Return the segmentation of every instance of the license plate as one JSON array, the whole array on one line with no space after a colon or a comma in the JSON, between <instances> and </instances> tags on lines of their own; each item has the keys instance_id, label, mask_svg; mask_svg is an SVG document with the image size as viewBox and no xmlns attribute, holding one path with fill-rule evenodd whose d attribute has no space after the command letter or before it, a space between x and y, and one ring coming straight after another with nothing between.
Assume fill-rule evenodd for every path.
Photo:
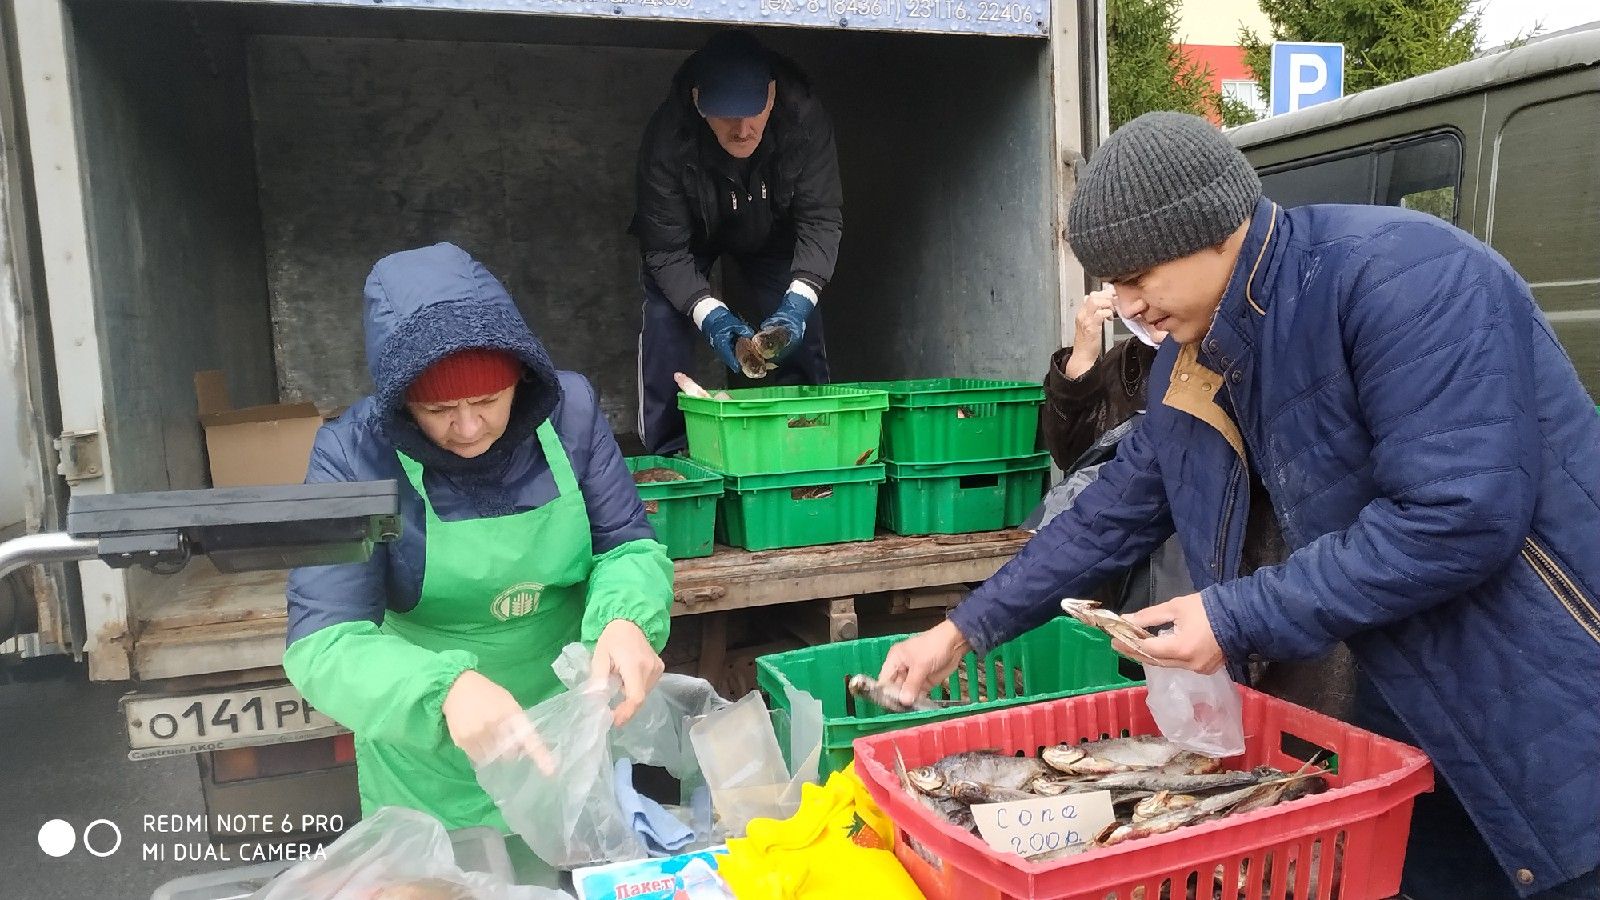
<instances>
[{"instance_id":1,"label":"license plate","mask_svg":"<svg viewBox=\"0 0 1600 900\"><path fill-rule=\"evenodd\" d=\"M122 700L130 746L129 758L135 760L191 754L235 747L284 743L340 734L346 730L311 706L291 684L183 695L131 694Z\"/></svg>"}]
</instances>

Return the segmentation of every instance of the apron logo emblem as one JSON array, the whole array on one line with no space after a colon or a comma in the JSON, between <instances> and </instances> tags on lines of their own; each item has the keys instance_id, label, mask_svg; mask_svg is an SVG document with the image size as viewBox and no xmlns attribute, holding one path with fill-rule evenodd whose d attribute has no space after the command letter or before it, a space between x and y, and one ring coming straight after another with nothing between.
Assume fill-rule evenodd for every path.
<instances>
[{"instance_id":1,"label":"apron logo emblem","mask_svg":"<svg viewBox=\"0 0 1600 900\"><path fill-rule=\"evenodd\" d=\"M518 584L508 588L495 598L491 605L491 612L496 619L504 621L529 615L537 611L545 585L531 582Z\"/></svg>"}]
</instances>

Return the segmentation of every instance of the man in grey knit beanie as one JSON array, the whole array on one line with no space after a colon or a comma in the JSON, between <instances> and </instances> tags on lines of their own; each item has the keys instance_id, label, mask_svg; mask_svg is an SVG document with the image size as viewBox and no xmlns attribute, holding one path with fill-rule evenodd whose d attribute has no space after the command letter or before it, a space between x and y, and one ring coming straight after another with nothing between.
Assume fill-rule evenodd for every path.
<instances>
[{"instance_id":1,"label":"man in grey knit beanie","mask_svg":"<svg viewBox=\"0 0 1600 900\"><path fill-rule=\"evenodd\" d=\"M1600 415L1526 281L1494 250L1440 217L1388 206L1321 204L1286 209L1265 198L1247 162L1208 122L1159 112L1126 124L1095 153L1069 210L1069 240L1087 269L1115 286L1119 314L1169 334L1150 369L1147 414L1073 503L938 625L891 647L879 674L908 704L949 678L969 651L983 655L1059 614L1061 597L1085 597L1176 533L1196 591L1126 616L1155 635L1122 650L1156 667L1246 679L1253 663L1316 659L1344 642L1357 661L1353 723L1424 750L1441 776L1412 809L1402 877L1377 875L1363 896L1403 894L1416 900L1600 900L1600 586ZM1277 534L1278 552L1263 554L1267 534Z\"/></svg>"},{"instance_id":2,"label":"man in grey knit beanie","mask_svg":"<svg viewBox=\"0 0 1600 900\"><path fill-rule=\"evenodd\" d=\"M1180 344L1197 341L1204 335L1235 263L1245 227L1262 194L1260 181L1246 159L1205 119L1180 113L1153 111L1119 128L1092 156L1080 180L1070 208L1068 234L1072 249L1088 271L1116 287L1118 312L1154 330L1169 330Z\"/></svg>"}]
</instances>

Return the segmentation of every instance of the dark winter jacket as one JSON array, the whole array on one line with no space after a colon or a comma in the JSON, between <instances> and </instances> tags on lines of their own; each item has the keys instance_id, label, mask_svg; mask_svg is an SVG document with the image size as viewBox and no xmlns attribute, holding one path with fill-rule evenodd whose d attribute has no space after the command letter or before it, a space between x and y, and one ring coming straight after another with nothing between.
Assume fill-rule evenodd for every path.
<instances>
[{"instance_id":1,"label":"dark winter jacket","mask_svg":"<svg viewBox=\"0 0 1600 900\"><path fill-rule=\"evenodd\" d=\"M1057 467L1067 472L1100 436L1146 408L1146 383L1156 350L1136 339L1122 340L1100 357L1090 369L1077 379L1069 378L1062 368L1073 350L1070 345L1053 354L1044 382L1046 400L1040 412L1041 436Z\"/></svg>"},{"instance_id":2,"label":"dark winter jacket","mask_svg":"<svg viewBox=\"0 0 1600 900\"><path fill-rule=\"evenodd\" d=\"M950 615L975 648L986 649L1055 615L1058 598L1075 595L1147 554L1176 529L1214 632L1236 677L1250 659L1304 659L1346 640L1361 667L1459 797L1507 872L1524 896L1569 881L1600 867L1600 417L1527 286L1500 255L1465 233L1425 214L1383 207L1311 206L1286 211L1262 200L1212 328L1198 345L1164 345L1152 373L1150 414L1076 503ZM1239 578L1252 470L1258 471L1291 554L1286 561Z\"/></svg>"},{"instance_id":3,"label":"dark winter jacket","mask_svg":"<svg viewBox=\"0 0 1600 900\"><path fill-rule=\"evenodd\" d=\"M842 230L842 193L832 125L804 75L790 61L773 54L777 98L762 141L749 162L732 159L721 147L691 100L693 55L675 75L669 95L652 117L643 138L637 169L637 205L630 230L640 241L645 272L676 308L687 314L698 300L712 295L707 280L694 259L728 253L789 258L793 276L820 291L834 274Z\"/></svg>"}]
</instances>

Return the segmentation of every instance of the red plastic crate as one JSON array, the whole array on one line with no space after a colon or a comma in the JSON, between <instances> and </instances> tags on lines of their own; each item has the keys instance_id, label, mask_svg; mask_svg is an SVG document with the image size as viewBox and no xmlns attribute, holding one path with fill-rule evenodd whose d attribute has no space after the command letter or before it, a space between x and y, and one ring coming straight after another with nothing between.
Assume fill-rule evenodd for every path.
<instances>
[{"instance_id":1,"label":"red plastic crate","mask_svg":"<svg viewBox=\"0 0 1600 900\"><path fill-rule=\"evenodd\" d=\"M1266 765L1293 772L1316 747L1337 755L1337 773L1328 773L1329 791L1286 804L1050 862L1032 863L1014 855L994 853L979 837L941 821L903 790L894 770L897 748L911 769L964 750L987 749L1034 754L1053 744L1129 734L1158 734L1145 703L1145 688L1136 687L1017 707L859 739L855 742L856 770L877 802L896 824L895 852L929 900L1161 900L1182 900L1193 885L1200 900L1210 900L1219 866L1226 900L1378 900L1398 894L1414 797L1433 786L1432 765L1420 751L1260 693L1241 687L1247 752L1227 762L1232 769ZM1315 893L1310 887L1314 867L1318 878Z\"/></svg>"}]
</instances>

